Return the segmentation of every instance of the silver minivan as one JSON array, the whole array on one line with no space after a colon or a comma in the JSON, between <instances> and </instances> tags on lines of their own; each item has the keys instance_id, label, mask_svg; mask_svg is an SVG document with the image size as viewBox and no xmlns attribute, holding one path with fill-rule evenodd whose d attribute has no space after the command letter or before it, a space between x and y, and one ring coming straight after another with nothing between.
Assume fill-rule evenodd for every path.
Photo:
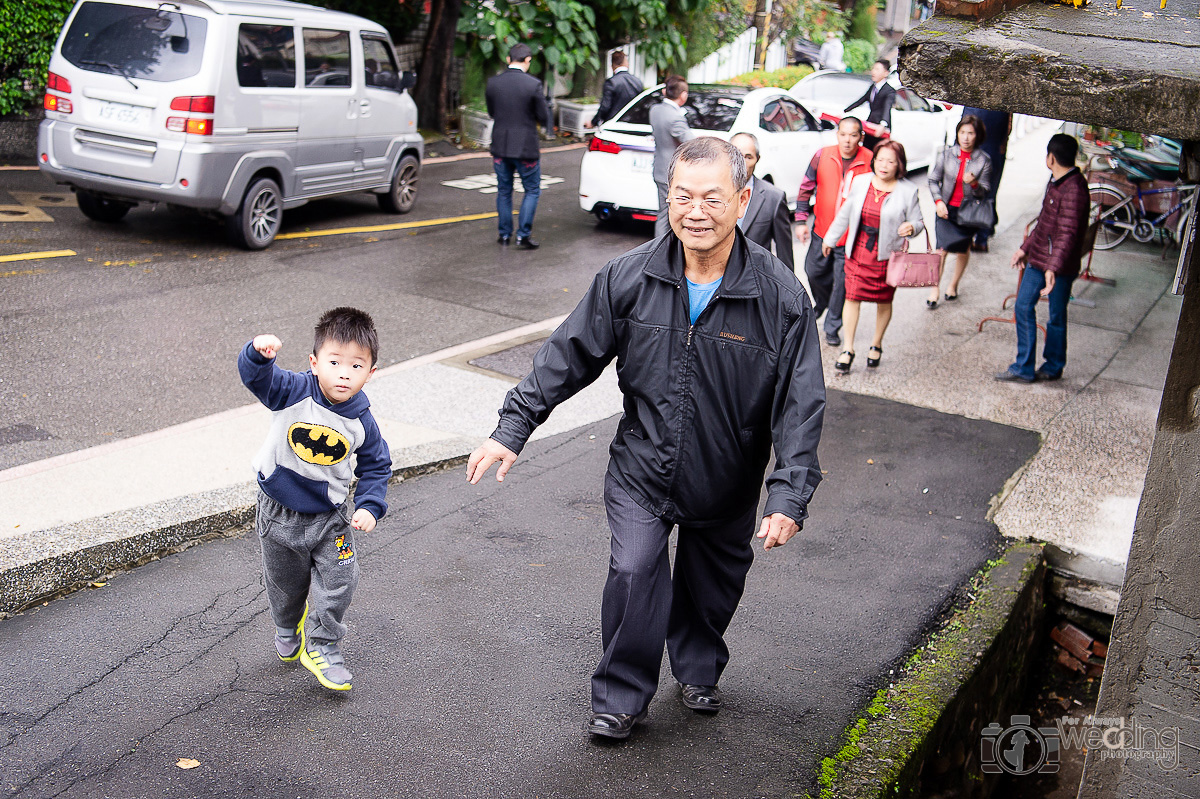
<instances>
[{"instance_id":1,"label":"silver minivan","mask_svg":"<svg viewBox=\"0 0 1200 799\"><path fill-rule=\"evenodd\" d=\"M117 222L139 201L161 202L225 217L234 242L252 250L268 247L280 229L283 211L316 198L357 191L376 192L381 209L406 214L415 204L423 146L414 102L408 92L416 75L400 72L386 29L361 17L281 0L79 0L68 17L52 57L38 141L38 166L55 180L73 187L82 213L102 222Z\"/></svg>"}]
</instances>

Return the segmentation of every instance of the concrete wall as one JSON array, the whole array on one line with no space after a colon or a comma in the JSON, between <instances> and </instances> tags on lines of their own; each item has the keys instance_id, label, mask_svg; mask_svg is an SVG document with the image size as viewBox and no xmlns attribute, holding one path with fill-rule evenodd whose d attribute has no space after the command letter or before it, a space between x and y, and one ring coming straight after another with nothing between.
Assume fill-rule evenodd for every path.
<instances>
[{"instance_id":1,"label":"concrete wall","mask_svg":"<svg viewBox=\"0 0 1200 799\"><path fill-rule=\"evenodd\" d=\"M1099 718L1123 718L1128 729L1143 728L1165 736L1157 748L1128 740L1124 749L1091 748L1078 799L1200 797L1200 592L1197 587L1200 570L1200 416L1200 251L1197 247L1188 266L1188 282L1163 395L1156 432L1096 713ZM1155 748L1167 751L1167 758L1160 762L1135 753ZM1177 761L1172 762L1167 744L1178 729Z\"/></svg>"}]
</instances>

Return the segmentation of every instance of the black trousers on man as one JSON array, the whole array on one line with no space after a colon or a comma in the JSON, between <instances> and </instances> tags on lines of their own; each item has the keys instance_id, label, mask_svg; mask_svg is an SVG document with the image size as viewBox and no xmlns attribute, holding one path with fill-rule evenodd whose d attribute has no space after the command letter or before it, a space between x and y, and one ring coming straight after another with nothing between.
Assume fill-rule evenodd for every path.
<instances>
[{"instance_id":1,"label":"black trousers on man","mask_svg":"<svg viewBox=\"0 0 1200 799\"><path fill-rule=\"evenodd\" d=\"M811 291L814 314L814 318L820 318L821 314L827 310L823 324L824 334L831 336L839 335L842 325L842 315L845 298L845 286L844 267L846 252L844 246L834 246L828 256L823 254L824 239L813 231L810 235L810 241L805 263L805 269Z\"/></svg>"},{"instance_id":2,"label":"black trousers on man","mask_svg":"<svg viewBox=\"0 0 1200 799\"><path fill-rule=\"evenodd\" d=\"M712 527L680 526L673 577L669 554L669 536L675 525L644 510L609 473L605 478L604 498L611 534L610 568L602 599L602 629L603 655L592 679L592 707L594 712L641 714L658 688L660 666L665 642L674 678L681 683L716 686L730 655L722 637L739 603L753 556L751 544L755 530L757 502L735 520Z\"/></svg>"}]
</instances>

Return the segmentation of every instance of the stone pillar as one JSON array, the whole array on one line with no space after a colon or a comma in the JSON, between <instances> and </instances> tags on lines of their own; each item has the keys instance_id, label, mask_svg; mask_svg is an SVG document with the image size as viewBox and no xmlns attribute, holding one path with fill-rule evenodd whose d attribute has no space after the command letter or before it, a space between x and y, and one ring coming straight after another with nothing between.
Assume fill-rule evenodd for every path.
<instances>
[{"instance_id":1,"label":"stone pillar","mask_svg":"<svg viewBox=\"0 0 1200 799\"><path fill-rule=\"evenodd\" d=\"M1187 286L1162 399L1156 433L1136 523L1096 713L1097 718L1125 719L1124 749L1090 748L1078 797L1082 799L1140 799L1144 797L1200 797L1200 651L1200 247L1194 247L1187 269ZM1131 757L1130 750L1166 749L1166 761ZM1188 142L1186 161L1194 165L1198 143ZM1177 751L1178 761L1171 762L1170 751ZM1179 742L1173 742L1174 730L1178 730ZM1108 738L1116 745L1117 733Z\"/></svg>"}]
</instances>

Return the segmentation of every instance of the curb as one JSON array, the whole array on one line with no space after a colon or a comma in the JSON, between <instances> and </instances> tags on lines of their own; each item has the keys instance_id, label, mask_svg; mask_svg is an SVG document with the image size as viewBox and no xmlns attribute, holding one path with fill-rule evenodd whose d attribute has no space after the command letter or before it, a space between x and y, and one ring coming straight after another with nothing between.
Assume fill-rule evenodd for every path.
<instances>
[{"instance_id":1,"label":"curb","mask_svg":"<svg viewBox=\"0 0 1200 799\"><path fill-rule=\"evenodd\" d=\"M904 674L894 685L878 690L856 723L844 730L839 751L823 760L817 778L818 794L806 794L807 799L880 799L886 797L926 795L922 791L945 789L964 799L989 796L999 775L981 774L981 731L987 722L1007 720L1022 700L1026 673L1044 614L1045 563L1040 543L1010 542L1000 556L977 574L966 590L972 604L956 613L903 666Z\"/></svg>"},{"instance_id":2,"label":"curb","mask_svg":"<svg viewBox=\"0 0 1200 799\"><path fill-rule=\"evenodd\" d=\"M240 504L161 526L150 526L130 535L20 563L0 570L0 619L8 618L36 604L70 593L107 574L136 567L165 555L181 551L204 541L235 534L253 521L256 507L252 504ZM390 484L465 464L468 454L460 454L394 469ZM189 497L179 497L166 504L186 504ZM98 522L128 513L122 512L99 518ZM155 512L146 513L152 525ZM46 530L45 535L53 536L57 530ZM147 509L131 509L134 514Z\"/></svg>"}]
</instances>

